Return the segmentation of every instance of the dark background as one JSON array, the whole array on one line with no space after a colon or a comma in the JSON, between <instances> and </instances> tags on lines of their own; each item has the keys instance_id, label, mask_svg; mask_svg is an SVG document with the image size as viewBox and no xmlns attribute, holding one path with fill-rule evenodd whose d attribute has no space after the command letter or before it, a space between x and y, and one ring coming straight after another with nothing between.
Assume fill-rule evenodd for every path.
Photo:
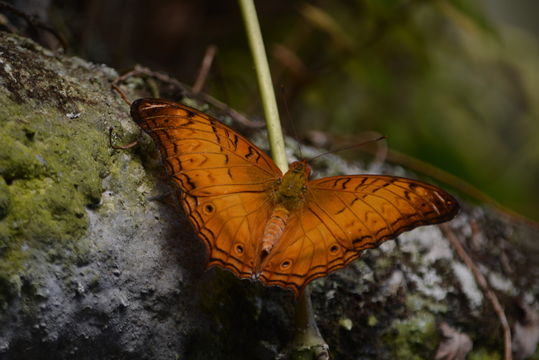
<instances>
[{"instance_id":1,"label":"dark background","mask_svg":"<svg viewBox=\"0 0 539 360\"><path fill-rule=\"evenodd\" d=\"M328 147L335 147L362 142L364 132L374 131L387 136L390 148L418 160L432 164L470 183L505 206L536 220L539 216L539 51L537 39L539 4L535 1L505 2L501 0L386 0L288 1L256 1L286 130L296 128L293 136L310 140L313 129L321 131ZM168 73L188 85L194 82L206 48L211 45L218 46L218 53L205 87L205 91L255 120L261 113L255 77L237 1L124 0L52 1L18 0L11 3L53 27L67 39L70 53L124 71L137 64ZM25 33L25 24L5 11L7 24ZM39 33L42 42L51 43L51 38ZM360 157L356 152L348 157Z\"/></svg>"}]
</instances>

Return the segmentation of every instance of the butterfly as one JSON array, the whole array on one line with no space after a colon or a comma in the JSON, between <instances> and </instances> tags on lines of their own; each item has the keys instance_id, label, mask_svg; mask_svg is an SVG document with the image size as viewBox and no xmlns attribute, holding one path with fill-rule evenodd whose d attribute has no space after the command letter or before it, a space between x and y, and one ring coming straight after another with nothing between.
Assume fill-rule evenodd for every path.
<instances>
[{"instance_id":1,"label":"butterfly","mask_svg":"<svg viewBox=\"0 0 539 360\"><path fill-rule=\"evenodd\" d=\"M238 277L256 279L269 286L274 285L292 290L297 296L308 283L345 266L360 256L362 252L417 226L440 223L452 219L460 209L457 201L442 189L420 181L399 177L380 175L355 175L335 176L310 180L311 169L305 160L293 162L285 175L261 149L229 127L210 116L188 106L160 99L139 99L131 104L131 117L157 144L168 176L180 188L179 201L199 237L203 240L209 257L208 266L216 266L229 270Z\"/></svg>"}]
</instances>

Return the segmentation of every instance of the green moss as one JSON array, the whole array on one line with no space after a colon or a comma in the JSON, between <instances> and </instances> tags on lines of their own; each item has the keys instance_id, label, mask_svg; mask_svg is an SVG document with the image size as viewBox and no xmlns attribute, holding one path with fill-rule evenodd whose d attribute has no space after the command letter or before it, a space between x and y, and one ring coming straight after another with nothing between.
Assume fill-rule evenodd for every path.
<instances>
[{"instance_id":1,"label":"green moss","mask_svg":"<svg viewBox=\"0 0 539 360\"><path fill-rule=\"evenodd\" d=\"M394 321L390 329L385 333L384 338L394 353L394 358L401 359L410 359L415 360L432 358L440 340L439 333L437 329L436 319L434 314L439 313L443 313L447 311L446 306L427 297L416 294L411 294L405 299L406 310L406 314L410 314L409 318L402 320L398 320Z\"/></svg>"},{"instance_id":2,"label":"green moss","mask_svg":"<svg viewBox=\"0 0 539 360\"><path fill-rule=\"evenodd\" d=\"M378 274L384 274L388 272L388 270L393 269L395 265L394 260L389 257L383 256L379 256L376 260L375 265L374 272Z\"/></svg>"},{"instance_id":3,"label":"green moss","mask_svg":"<svg viewBox=\"0 0 539 360\"><path fill-rule=\"evenodd\" d=\"M5 180L1 175L0 178L0 220L6 216L9 210L11 203L11 195L9 189ZM1 239L1 234L0 237Z\"/></svg>"},{"instance_id":4,"label":"green moss","mask_svg":"<svg viewBox=\"0 0 539 360\"><path fill-rule=\"evenodd\" d=\"M392 329L386 332L383 338L392 350L395 359L407 359L411 360L430 359L436 348L439 341L439 337L436 328L436 323L435 318L432 314L422 311L410 318L403 320L397 320L393 322Z\"/></svg>"},{"instance_id":5,"label":"green moss","mask_svg":"<svg viewBox=\"0 0 539 360\"><path fill-rule=\"evenodd\" d=\"M7 183L11 183L15 179L27 179L39 176L45 173L45 167L43 163L42 157L38 154L33 153L32 149L22 143L16 139L12 138L8 133L3 133L0 137L0 142L2 145L0 148L0 175L5 179Z\"/></svg>"},{"instance_id":6,"label":"green moss","mask_svg":"<svg viewBox=\"0 0 539 360\"><path fill-rule=\"evenodd\" d=\"M371 327L376 326L379 322L376 316L375 316L371 314L371 315L368 316L367 324Z\"/></svg>"},{"instance_id":7,"label":"green moss","mask_svg":"<svg viewBox=\"0 0 539 360\"><path fill-rule=\"evenodd\" d=\"M349 331L352 329L353 325L353 321L349 318L343 318L339 319L339 326Z\"/></svg>"},{"instance_id":8,"label":"green moss","mask_svg":"<svg viewBox=\"0 0 539 360\"><path fill-rule=\"evenodd\" d=\"M20 291L20 275L32 271L31 256L46 256L50 262L60 258L66 259L66 253L76 259L85 251L77 241L86 231L88 224L86 208L99 204L102 191L101 181L108 171L110 164L106 132L95 128L90 121L70 119L54 108L41 108L38 112L29 105L21 105L2 100L6 102L0 105L0 126L3 130L0 137L0 306ZM36 273L29 278L39 279L40 274ZM98 116L87 111L83 116Z\"/></svg>"},{"instance_id":9,"label":"green moss","mask_svg":"<svg viewBox=\"0 0 539 360\"><path fill-rule=\"evenodd\" d=\"M447 312L447 305L442 302L437 302L430 298L425 297L418 294L414 294L407 296L405 303L409 313L414 313L421 310L426 310L433 313L443 313Z\"/></svg>"},{"instance_id":10,"label":"green moss","mask_svg":"<svg viewBox=\"0 0 539 360\"><path fill-rule=\"evenodd\" d=\"M468 355L467 359L470 360L501 360L502 358L501 354L497 352L490 352L483 348L479 348L481 349L475 350Z\"/></svg>"}]
</instances>

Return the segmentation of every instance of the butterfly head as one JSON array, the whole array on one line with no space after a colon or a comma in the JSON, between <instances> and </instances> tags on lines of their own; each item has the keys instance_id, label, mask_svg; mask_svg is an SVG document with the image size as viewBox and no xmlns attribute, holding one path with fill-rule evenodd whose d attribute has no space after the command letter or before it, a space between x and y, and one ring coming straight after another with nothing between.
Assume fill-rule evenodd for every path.
<instances>
[{"instance_id":1,"label":"butterfly head","mask_svg":"<svg viewBox=\"0 0 539 360\"><path fill-rule=\"evenodd\" d=\"M289 167L288 173L292 173L297 175L295 176L302 176L306 178L308 180L311 174L311 168L305 159L300 161L296 161L290 164Z\"/></svg>"}]
</instances>

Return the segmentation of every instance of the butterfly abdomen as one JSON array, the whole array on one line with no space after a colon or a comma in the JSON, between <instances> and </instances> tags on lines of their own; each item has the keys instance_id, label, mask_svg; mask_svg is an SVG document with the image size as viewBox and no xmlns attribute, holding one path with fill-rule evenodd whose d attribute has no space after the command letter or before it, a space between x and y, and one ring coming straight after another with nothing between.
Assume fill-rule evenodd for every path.
<instances>
[{"instance_id":1,"label":"butterfly abdomen","mask_svg":"<svg viewBox=\"0 0 539 360\"><path fill-rule=\"evenodd\" d=\"M270 252L281 237L285 229L288 219L289 215L289 211L285 208L281 206L277 206L273 211L266 225L262 236L260 254L261 258L265 258Z\"/></svg>"}]
</instances>

